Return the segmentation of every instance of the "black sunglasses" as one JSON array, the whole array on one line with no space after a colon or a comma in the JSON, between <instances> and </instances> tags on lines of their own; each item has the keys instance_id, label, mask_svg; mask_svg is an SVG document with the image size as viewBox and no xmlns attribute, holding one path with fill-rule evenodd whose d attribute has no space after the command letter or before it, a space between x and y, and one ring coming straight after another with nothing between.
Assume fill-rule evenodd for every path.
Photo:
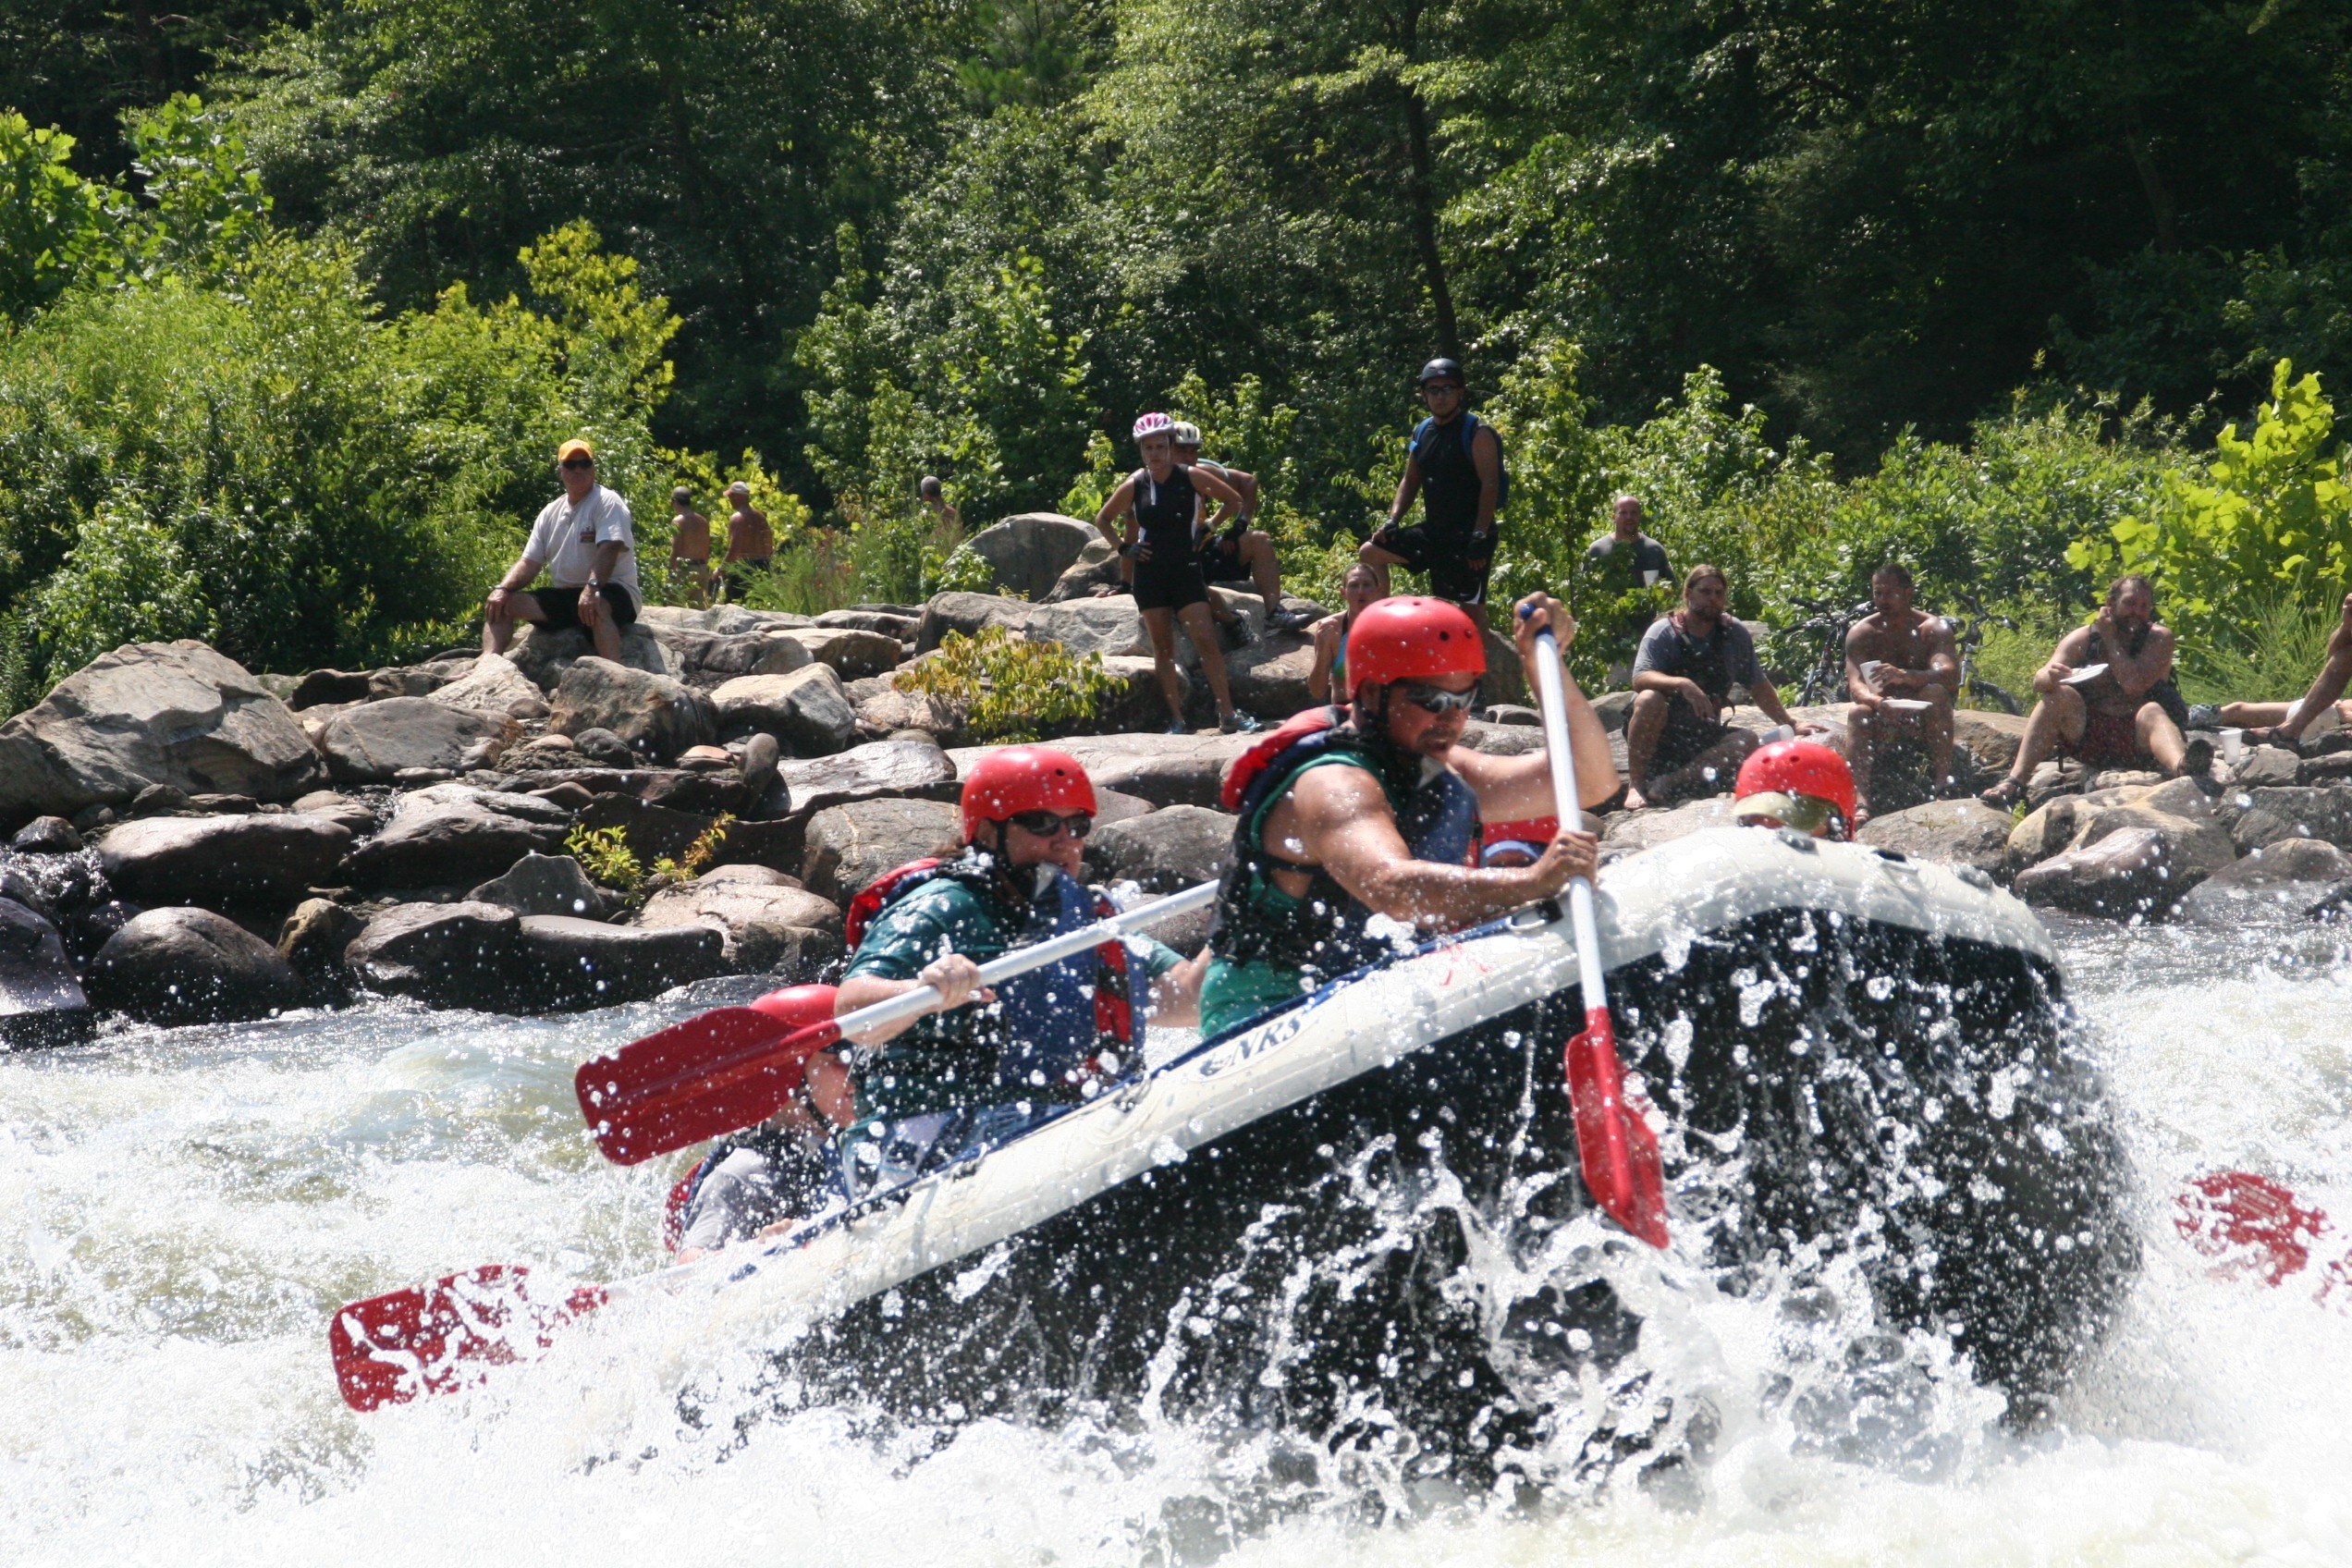
<instances>
[{"instance_id":1,"label":"black sunglasses","mask_svg":"<svg viewBox=\"0 0 2352 1568\"><path fill-rule=\"evenodd\" d=\"M1050 838L1065 829L1073 839L1083 840L1090 834L1094 819L1090 815L1080 813L1064 816L1049 811L1036 810L1011 815L1007 820L1036 838Z\"/></svg>"},{"instance_id":2,"label":"black sunglasses","mask_svg":"<svg viewBox=\"0 0 2352 1568\"><path fill-rule=\"evenodd\" d=\"M1440 383L1425 385L1420 390L1426 396L1440 393L1458 395L1464 390L1461 384Z\"/></svg>"},{"instance_id":3,"label":"black sunglasses","mask_svg":"<svg viewBox=\"0 0 2352 1568\"><path fill-rule=\"evenodd\" d=\"M559 465L562 469L592 469L595 466L593 459L579 457L563 459Z\"/></svg>"},{"instance_id":4,"label":"black sunglasses","mask_svg":"<svg viewBox=\"0 0 2352 1568\"><path fill-rule=\"evenodd\" d=\"M1480 684L1476 683L1468 691L1457 692L1417 682L1399 683L1395 689L1405 700L1434 715L1441 716L1456 712L1467 712L1479 704Z\"/></svg>"}]
</instances>

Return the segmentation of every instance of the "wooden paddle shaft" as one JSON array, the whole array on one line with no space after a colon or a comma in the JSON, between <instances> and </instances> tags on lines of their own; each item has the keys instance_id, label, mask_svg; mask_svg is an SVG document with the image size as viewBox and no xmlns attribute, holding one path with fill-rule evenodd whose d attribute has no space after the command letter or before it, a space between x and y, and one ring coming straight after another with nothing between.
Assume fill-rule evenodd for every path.
<instances>
[{"instance_id":1,"label":"wooden paddle shaft","mask_svg":"<svg viewBox=\"0 0 2352 1568\"><path fill-rule=\"evenodd\" d=\"M1536 677L1557 814L1562 829L1582 825L1581 805L1568 727L1562 659L1555 637L1548 628L1537 633ZM1577 948L1583 999L1588 1013L1607 1008L1591 883L1585 877L1573 879L1568 889L1572 926Z\"/></svg>"}]
</instances>

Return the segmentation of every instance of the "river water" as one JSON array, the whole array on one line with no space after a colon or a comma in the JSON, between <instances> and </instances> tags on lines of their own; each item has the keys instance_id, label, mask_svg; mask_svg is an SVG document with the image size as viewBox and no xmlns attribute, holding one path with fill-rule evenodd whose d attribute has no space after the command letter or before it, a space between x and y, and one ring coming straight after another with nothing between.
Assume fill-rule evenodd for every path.
<instances>
[{"instance_id":1,"label":"river water","mask_svg":"<svg viewBox=\"0 0 2352 1568\"><path fill-rule=\"evenodd\" d=\"M2276 1288L2215 1276L2172 1231L2170 1195L2203 1169L2253 1168L2352 1221L2352 958L2342 932L2059 926L2076 999L2093 1025L2146 1192L2145 1272L2123 1320L2042 1432L2017 1438L1998 1424L1999 1397L1965 1386L1939 1405L1933 1464L1848 1463L1804 1443L1758 1390L1772 1374L1773 1337L1755 1304L1697 1300L1672 1328L1680 1362L1709 1369L1724 1431L1696 1487L1666 1498L1628 1483L1510 1504L1478 1498L1346 1494L1234 1526L1235 1449L1224 1434L1150 1422L1081 1432L986 1425L925 1439L827 1408L723 1429L683 1427L655 1371L551 1362L468 1394L359 1417L337 1399L323 1337L335 1304L481 1262L516 1259L601 1280L655 1267L656 1215L675 1162L622 1171L599 1160L571 1109L570 1071L582 1056L751 990L720 981L648 1006L546 1022L381 1006L234 1028L120 1032L76 1051L0 1058L0 1562L644 1564L652 1562L1274 1563L1340 1555L1366 1563L2346 1563L2352 1552L2352 1301L2320 1302L2309 1273Z\"/></svg>"}]
</instances>

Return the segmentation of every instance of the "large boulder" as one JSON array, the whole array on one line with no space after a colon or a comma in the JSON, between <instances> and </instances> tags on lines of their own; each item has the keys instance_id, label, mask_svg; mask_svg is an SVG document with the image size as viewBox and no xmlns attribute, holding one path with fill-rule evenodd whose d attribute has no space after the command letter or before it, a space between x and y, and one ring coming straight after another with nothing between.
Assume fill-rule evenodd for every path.
<instances>
[{"instance_id":1,"label":"large boulder","mask_svg":"<svg viewBox=\"0 0 2352 1568\"><path fill-rule=\"evenodd\" d=\"M515 965L521 917L503 906L468 900L449 903L397 904L375 914L344 949L344 964L360 984L383 994L409 997L434 1005L494 1010L510 1005L509 973Z\"/></svg>"},{"instance_id":2,"label":"large boulder","mask_svg":"<svg viewBox=\"0 0 2352 1568\"><path fill-rule=\"evenodd\" d=\"M237 793L270 802L289 800L324 782L324 767L292 713L245 669L198 642L133 643L103 655L55 687L40 704L0 727L0 824L12 826L43 814L70 817L98 804L119 808L153 784L165 784L189 793Z\"/></svg>"},{"instance_id":3,"label":"large boulder","mask_svg":"<svg viewBox=\"0 0 2352 1568\"><path fill-rule=\"evenodd\" d=\"M814 894L843 904L888 871L924 856L954 855L962 846L959 809L942 802L875 798L817 811L806 826L802 881Z\"/></svg>"},{"instance_id":4,"label":"large boulder","mask_svg":"<svg viewBox=\"0 0 2352 1568\"><path fill-rule=\"evenodd\" d=\"M1043 598L1090 542L1100 542L1100 534L1088 523L1062 514L1037 511L1010 517L973 535L964 545L987 564L994 585L1009 594L1035 601Z\"/></svg>"},{"instance_id":5,"label":"large boulder","mask_svg":"<svg viewBox=\"0 0 2352 1568\"><path fill-rule=\"evenodd\" d=\"M1998 776L2011 768L2020 746L2027 720L2025 717L1994 712L1963 709L1954 711L1954 741L1970 754L1978 771Z\"/></svg>"},{"instance_id":6,"label":"large boulder","mask_svg":"<svg viewBox=\"0 0 2352 1568\"><path fill-rule=\"evenodd\" d=\"M471 889L467 900L511 909L521 915L558 914L595 918L604 909L603 895L572 856L532 853L520 858L505 874Z\"/></svg>"},{"instance_id":7,"label":"large boulder","mask_svg":"<svg viewBox=\"0 0 2352 1568\"><path fill-rule=\"evenodd\" d=\"M2236 857L2236 848L2196 782L2184 778L2153 785L2134 785L2054 798L2014 827L2006 842L2005 864L2016 872L2066 852L2089 849L2113 833L2144 827L2174 842L2162 861L2175 897Z\"/></svg>"},{"instance_id":8,"label":"large boulder","mask_svg":"<svg viewBox=\"0 0 2352 1568\"><path fill-rule=\"evenodd\" d=\"M760 870L753 867L720 867L717 873L655 893L637 914L635 924L655 929L691 925L709 927L721 935L725 964L738 973L763 973L787 968L799 972L819 963L841 950L841 913L832 902L802 889L777 873L772 883L723 874Z\"/></svg>"},{"instance_id":9,"label":"large boulder","mask_svg":"<svg viewBox=\"0 0 2352 1568\"><path fill-rule=\"evenodd\" d=\"M402 796L391 820L376 837L358 846L345 861L342 872L357 886L372 888L468 887L503 872L527 852L553 852L563 843L573 815L567 808L532 795L485 790L453 783L437 785Z\"/></svg>"},{"instance_id":10,"label":"large boulder","mask_svg":"<svg viewBox=\"0 0 2352 1568\"><path fill-rule=\"evenodd\" d=\"M1031 641L1058 643L1072 653L1150 658L1153 651L1145 623L1133 595L1119 594L1106 596L1078 598L1038 607L1029 614L1024 627Z\"/></svg>"},{"instance_id":11,"label":"large boulder","mask_svg":"<svg viewBox=\"0 0 2352 1568\"><path fill-rule=\"evenodd\" d=\"M1118 590L1121 582L1119 554L1114 546L1098 535L1090 540L1039 602L1054 605L1094 595L1097 589Z\"/></svg>"},{"instance_id":12,"label":"large boulder","mask_svg":"<svg viewBox=\"0 0 2352 1568\"><path fill-rule=\"evenodd\" d=\"M572 628L555 631L534 625L523 628L505 655L544 692L553 692L572 665L582 658L596 656L593 640L585 629ZM649 674L669 675L674 672L652 630L643 619L621 631L619 664Z\"/></svg>"},{"instance_id":13,"label":"large boulder","mask_svg":"<svg viewBox=\"0 0 2352 1568\"><path fill-rule=\"evenodd\" d=\"M2018 874L2013 886L2025 900L2085 913L2163 917L2211 868L2200 868L2184 852L2180 837L2155 826L2131 826L2117 828L2090 844L2068 850Z\"/></svg>"},{"instance_id":14,"label":"large boulder","mask_svg":"<svg viewBox=\"0 0 2352 1568\"><path fill-rule=\"evenodd\" d=\"M819 663L787 674L743 677L721 685L711 694L721 731L730 737L761 731L776 736L793 755L806 757L838 753L859 740L857 716L847 698L837 672Z\"/></svg>"},{"instance_id":15,"label":"large boulder","mask_svg":"<svg viewBox=\"0 0 2352 1568\"><path fill-rule=\"evenodd\" d=\"M788 642L804 652L807 659L831 667L844 682L881 675L897 668L906 656L900 639L884 633L846 627L816 627L778 633L772 641Z\"/></svg>"},{"instance_id":16,"label":"large boulder","mask_svg":"<svg viewBox=\"0 0 2352 1568\"><path fill-rule=\"evenodd\" d=\"M1171 735L1143 733L1071 737L1053 742L1082 763L1096 787L1119 790L1161 806L1182 804L1216 807L1226 767L1262 737L1245 734ZM968 775L974 764L998 747L967 747L949 752L961 778Z\"/></svg>"},{"instance_id":17,"label":"large boulder","mask_svg":"<svg viewBox=\"0 0 2352 1568\"><path fill-rule=\"evenodd\" d=\"M937 594L926 605L914 639L918 654L937 648L949 631L974 635L986 626L1001 625L1016 635L1021 632L1034 608L1025 601L984 594L958 592Z\"/></svg>"},{"instance_id":18,"label":"large boulder","mask_svg":"<svg viewBox=\"0 0 2352 1568\"><path fill-rule=\"evenodd\" d=\"M220 908L283 908L312 887L328 883L354 840L349 827L320 815L287 814L147 818L119 825L107 832L97 851L109 883L125 897L148 904L178 903Z\"/></svg>"},{"instance_id":19,"label":"large boulder","mask_svg":"<svg viewBox=\"0 0 2352 1568\"><path fill-rule=\"evenodd\" d=\"M2352 849L2352 785L2259 788L2241 792L2249 816L2258 812L2285 827L2266 841L2273 841L2293 836L2319 839L2341 848Z\"/></svg>"},{"instance_id":20,"label":"large boulder","mask_svg":"<svg viewBox=\"0 0 2352 1568\"><path fill-rule=\"evenodd\" d=\"M1971 866L1990 875L1999 873L2004 864L2007 842L2014 823L2008 815L1972 799L1930 802L1874 816L1857 835L1863 843L1901 852L1913 859Z\"/></svg>"},{"instance_id":21,"label":"large boulder","mask_svg":"<svg viewBox=\"0 0 2352 1568\"><path fill-rule=\"evenodd\" d=\"M560 915L521 918L514 980L519 1003L529 1010L579 1010L650 998L674 987L726 973L723 937L718 931L695 924L662 928L619 926Z\"/></svg>"},{"instance_id":22,"label":"large boulder","mask_svg":"<svg viewBox=\"0 0 2352 1568\"><path fill-rule=\"evenodd\" d=\"M1294 636L1276 634L1261 638L1255 645L1224 654L1233 700L1239 708L1264 718L1279 721L1312 705L1306 683L1315 661L1314 648Z\"/></svg>"},{"instance_id":23,"label":"large boulder","mask_svg":"<svg viewBox=\"0 0 2352 1568\"><path fill-rule=\"evenodd\" d=\"M12 900L0 899L0 1048L19 1049L75 1043L88 1035L92 1025L92 1009L68 961L56 929L38 912Z\"/></svg>"},{"instance_id":24,"label":"large boulder","mask_svg":"<svg viewBox=\"0 0 2352 1568\"><path fill-rule=\"evenodd\" d=\"M655 633L678 680L704 692L727 680L746 675L785 673L812 662L805 647L792 638L791 628L725 633L690 627L655 625Z\"/></svg>"},{"instance_id":25,"label":"large boulder","mask_svg":"<svg viewBox=\"0 0 2352 1568\"><path fill-rule=\"evenodd\" d=\"M484 712L441 704L431 697L399 697L346 707L326 723L318 743L333 779L342 785L386 783L410 768L455 770L469 748L483 741L503 738L508 719Z\"/></svg>"},{"instance_id":26,"label":"large boulder","mask_svg":"<svg viewBox=\"0 0 2352 1568\"><path fill-rule=\"evenodd\" d=\"M1670 807L1652 807L1610 814L1601 835L1605 859L1642 851L1704 829L1736 826L1730 795L1717 795Z\"/></svg>"},{"instance_id":27,"label":"large boulder","mask_svg":"<svg viewBox=\"0 0 2352 1568\"><path fill-rule=\"evenodd\" d=\"M899 692L887 678L858 682L855 690L845 689L845 693L853 704L859 733L879 739L909 731L923 731L943 745L962 739L965 717L961 708L929 693Z\"/></svg>"},{"instance_id":28,"label":"large boulder","mask_svg":"<svg viewBox=\"0 0 2352 1568\"><path fill-rule=\"evenodd\" d=\"M92 1005L145 1022L165 1024L238 1021L266 1016L301 1004L301 981L271 945L218 913L195 907L150 908L130 920L105 941L91 963L84 984Z\"/></svg>"},{"instance_id":29,"label":"large boulder","mask_svg":"<svg viewBox=\"0 0 2352 1568\"><path fill-rule=\"evenodd\" d=\"M785 793L784 811L802 815L847 802L882 797L913 797L945 800L956 798L958 775L954 765L935 743L902 740L864 743L832 756L780 764L777 774Z\"/></svg>"},{"instance_id":30,"label":"large boulder","mask_svg":"<svg viewBox=\"0 0 2352 1568\"><path fill-rule=\"evenodd\" d=\"M848 608L823 612L814 619L817 627L840 627L882 633L902 643L913 642L920 626L920 614L909 615L876 608Z\"/></svg>"},{"instance_id":31,"label":"large boulder","mask_svg":"<svg viewBox=\"0 0 2352 1568\"><path fill-rule=\"evenodd\" d=\"M756 635L815 625L817 619L791 612L751 609L729 603L699 609L684 606L649 606L641 611L640 622L658 634L673 630L690 630L726 635Z\"/></svg>"},{"instance_id":32,"label":"large boulder","mask_svg":"<svg viewBox=\"0 0 2352 1568\"><path fill-rule=\"evenodd\" d=\"M300 797L292 803L290 811L299 815L315 817L340 825L356 838L373 834L379 825L375 810L364 800L332 790L319 790Z\"/></svg>"},{"instance_id":33,"label":"large boulder","mask_svg":"<svg viewBox=\"0 0 2352 1568\"><path fill-rule=\"evenodd\" d=\"M442 705L501 718L530 720L545 717L548 708L538 687L508 658L496 655L484 655L476 659L464 676L430 692L428 699Z\"/></svg>"},{"instance_id":34,"label":"large boulder","mask_svg":"<svg viewBox=\"0 0 2352 1568\"><path fill-rule=\"evenodd\" d=\"M1221 811L1177 804L1097 828L1085 842L1085 857L1089 871L1107 880L1133 880L1151 894L1173 893L1220 876L1231 850L1236 818Z\"/></svg>"},{"instance_id":35,"label":"large boulder","mask_svg":"<svg viewBox=\"0 0 2352 1568\"><path fill-rule=\"evenodd\" d=\"M712 703L704 694L668 676L651 674L599 658L577 659L563 676L554 693L550 727L555 732L576 737L594 729L612 732L635 752L667 762L693 746L710 744L717 736L717 722Z\"/></svg>"},{"instance_id":36,"label":"large boulder","mask_svg":"<svg viewBox=\"0 0 2352 1568\"><path fill-rule=\"evenodd\" d=\"M1103 671L1120 683L1106 704L1096 728L1112 732L1158 733L1170 722L1167 704L1158 684L1156 660L1146 656L1110 655L1100 658ZM1198 678L1180 665L1174 668L1181 713L1200 713L1206 688Z\"/></svg>"},{"instance_id":37,"label":"large boulder","mask_svg":"<svg viewBox=\"0 0 2352 1568\"><path fill-rule=\"evenodd\" d=\"M2182 907L2184 917L2198 924L2233 929L2245 925L2298 922L2340 906L2352 889L2352 854L2321 839L2289 838L2256 849L2214 874L2187 895Z\"/></svg>"}]
</instances>

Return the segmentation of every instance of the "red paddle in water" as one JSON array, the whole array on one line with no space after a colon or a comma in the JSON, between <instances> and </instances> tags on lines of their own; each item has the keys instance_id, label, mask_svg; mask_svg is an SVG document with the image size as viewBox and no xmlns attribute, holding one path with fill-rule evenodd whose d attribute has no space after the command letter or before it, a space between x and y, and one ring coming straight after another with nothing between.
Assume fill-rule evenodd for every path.
<instances>
[{"instance_id":1,"label":"red paddle in water","mask_svg":"<svg viewBox=\"0 0 2352 1568\"><path fill-rule=\"evenodd\" d=\"M2270 1179L2247 1171L2222 1171L2198 1178L2176 1200L2175 1229L2197 1251L2221 1261L2217 1272L2229 1276L2257 1275L2273 1288L2309 1265L2313 1244L2332 1227L2323 1211L2301 1207L2290 1190ZM2346 1260L2338 1259L2321 1288L2322 1299L2337 1283L2352 1284Z\"/></svg>"},{"instance_id":2,"label":"red paddle in water","mask_svg":"<svg viewBox=\"0 0 2352 1568\"><path fill-rule=\"evenodd\" d=\"M1583 1178L1597 1205L1633 1234L1661 1250L1669 1243L1661 1158L1655 1133L1624 1096L1622 1069L1607 999L1590 883L1581 876L1569 885L1569 900L1587 1026L1566 1044L1564 1063ZM1548 629L1537 633L1537 676L1557 813L1563 827L1582 821L1568 729L1558 643Z\"/></svg>"},{"instance_id":3,"label":"red paddle in water","mask_svg":"<svg viewBox=\"0 0 2352 1568\"><path fill-rule=\"evenodd\" d=\"M350 1304L335 1313L328 1336L339 1390L351 1409L364 1412L427 1394L479 1385L487 1366L533 1358L551 1346L553 1333L572 1318L603 1305L606 1294L601 1286L580 1286L559 1302L533 1300L526 1269L519 1266L493 1265Z\"/></svg>"}]
</instances>

